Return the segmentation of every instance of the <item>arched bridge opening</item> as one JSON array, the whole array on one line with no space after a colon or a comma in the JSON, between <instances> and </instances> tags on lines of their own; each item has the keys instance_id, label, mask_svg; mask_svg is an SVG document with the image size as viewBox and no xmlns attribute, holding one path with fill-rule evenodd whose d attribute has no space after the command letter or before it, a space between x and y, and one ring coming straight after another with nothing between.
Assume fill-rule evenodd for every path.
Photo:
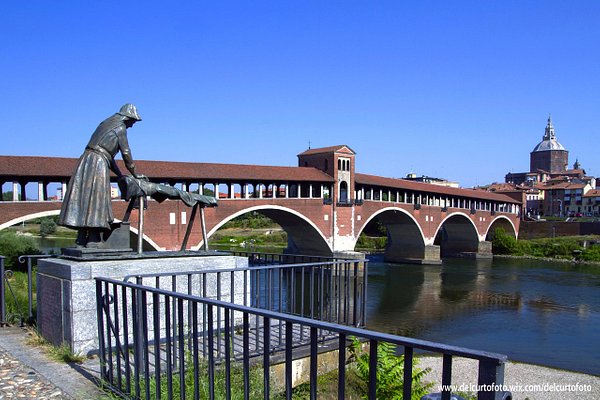
<instances>
[{"instance_id":1,"label":"arched bridge opening","mask_svg":"<svg viewBox=\"0 0 600 400\"><path fill-rule=\"evenodd\" d=\"M436 234L434 241L434 245L440 246L440 257L451 257L464 256L470 254L478 254L480 246L479 236L476 227L469 217L461 213L459 213L447 217L440 226Z\"/></svg>"},{"instance_id":2,"label":"arched bridge opening","mask_svg":"<svg viewBox=\"0 0 600 400\"><path fill-rule=\"evenodd\" d=\"M399 262L420 263L427 262L427 260L439 260L439 255L436 254L432 256L430 246L426 246L422 231L414 217L404 210L399 208L387 208L373 215L366 223L360 233L371 230L374 224L379 224L385 228L387 232L387 241L384 258L387 262Z\"/></svg>"},{"instance_id":3,"label":"arched bridge opening","mask_svg":"<svg viewBox=\"0 0 600 400\"><path fill-rule=\"evenodd\" d=\"M287 236L287 246L284 251L286 253L331 256L332 252L330 247L324 236L316 226L305 216L293 210L278 206L268 205L249 208L236 213L222 220L208 233L209 239L224 225L228 222L240 216L254 212L262 215L270 219L280 226L282 230L286 232ZM198 246L198 249L202 246L201 242Z\"/></svg>"},{"instance_id":4,"label":"arched bridge opening","mask_svg":"<svg viewBox=\"0 0 600 400\"><path fill-rule=\"evenodd\" d=\"M486 241L493 241L495 233L499 229L505 233L515 238L516 240L517 236L516 230L512 222L507 218L503 216L500 216L493 221L490 225L486 234Z\"/></svg>"}]
</instances>

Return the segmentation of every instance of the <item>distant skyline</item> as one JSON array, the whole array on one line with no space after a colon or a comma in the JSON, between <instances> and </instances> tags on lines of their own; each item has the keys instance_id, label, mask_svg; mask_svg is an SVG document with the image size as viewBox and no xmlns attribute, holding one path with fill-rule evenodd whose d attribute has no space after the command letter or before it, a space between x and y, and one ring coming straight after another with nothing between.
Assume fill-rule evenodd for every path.
<instances>
[{"instance_id":1,"label":"distant skyline","mask_svg":"<svg viewBox=\"0 0 600 400\"><path fill-rule=\"evenodd\" d=\"M0 7L0 41L4 61L0 64L0 120L2 124L2 155L79 157L97 125L127 101L135 104L144 120L128 131L134 159L297 166L297 155L308 148L345 144L357 152L357 172L399 178L410 172L458 181L463 188L503 181L505 173L529 170L529 154L542 137L550 113L558 140L569 152L570 167L577 158L589 175L600 176L597 139L600 111L600 1L407 2L387 1L182 2L96 2L35 0L24 2L4 2Z\"/></svg>"}]
</instances>

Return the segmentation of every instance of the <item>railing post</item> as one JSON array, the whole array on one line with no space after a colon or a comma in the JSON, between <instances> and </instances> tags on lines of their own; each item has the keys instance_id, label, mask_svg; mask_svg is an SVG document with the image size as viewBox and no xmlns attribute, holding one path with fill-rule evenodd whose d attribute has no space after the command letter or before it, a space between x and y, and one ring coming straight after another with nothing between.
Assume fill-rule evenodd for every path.
<instances>
[{"instance_id":1,"label":"railing post","mask_svg":"<svg viewBox=\"0 0 600 400\"><path fill-rule=\"evenodd\" d=\"M5 319L6 315L5 290L5 270L4 263L5 257L0 255L0 327L5 325L6 323Z\"/></svg>"},{"instance_id":2,"label":"railing post","mask_svg":"<svg viewBox=\"0 0 600 400\"><path fill-rule=\"evenodd\" d=\"M504 363L500 361L491 359L483 359L479 361L478 382L479 388L484 390L478 391L477 400L502 400L502 390L497 391L494 389L504 385Z\"/></svg>"},{"instance_id":3,"label":"railing post","mask_svg":"<svg viewBox=\"0 0 600 400\"><path fill-rule=\"evenodd\" d=\"M97 279L96 282L96 301L97 315L98 327L99 349L100 376L102 380L107 380L107 375L106 364L104 334L103 302L102 295L102 282ZM2 273L4 268L2 264ZM1 264L3 260L0 259Z\"/></svg>"},{"instance_id":4,"label":"railing post","mask_svg":"<svg viewBox=\"0 0 600 400\"><path fill-rule=\"evenodd\" d=\"M29 311L28 319L28 323L32 323L33 315L33 305L32 284L32 258L28 257L27 263L28 267L28 313Z\"/></svg>"}]
</instances>

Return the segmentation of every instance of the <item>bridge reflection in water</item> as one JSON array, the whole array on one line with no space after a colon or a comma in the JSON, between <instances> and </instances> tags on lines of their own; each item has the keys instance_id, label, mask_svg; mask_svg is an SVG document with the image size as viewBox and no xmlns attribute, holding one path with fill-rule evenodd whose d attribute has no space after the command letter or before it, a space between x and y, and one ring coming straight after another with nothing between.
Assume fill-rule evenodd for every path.
<instances>
[{"instance_id":1,"label":"bridge reflection in water","mask_svg":"<svg viewBox=\"0 0 600 400\"><path fill-rule=\"evenodd\" d=\"M496 259L492 260L445 260L442 267L386 264L377 259L370 259L367 310L367 328L395 334L508 354L508 359L600 375L600 333L597 328L600 323L600 274L592 268L527 260Z\"/></svg>"}]
</instances>

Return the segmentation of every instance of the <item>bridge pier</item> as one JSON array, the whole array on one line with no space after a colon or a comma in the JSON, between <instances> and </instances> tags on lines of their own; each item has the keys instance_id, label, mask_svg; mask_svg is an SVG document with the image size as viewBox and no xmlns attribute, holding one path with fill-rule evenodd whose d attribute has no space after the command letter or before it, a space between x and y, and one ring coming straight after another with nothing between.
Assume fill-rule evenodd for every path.
<instances>
[{"instance_id":1,"label":"bridge pier","mask_svg":"<svg viewBox=\"0 0 600 400\"><path fill-rule=\"evenodd\" d=\"M442 257L457 258L487 259L493 258L492 249L492 243L488 241L468 242L459 241L459 242L454 241L450 247L448 242L442 246Z\"/></svg>"},{"instance_id":2,"label":"bridge pier","mask_svg":"<svg viewBox=\"0 0 600 400\"><path fill-rule=\"evenodd\" d=\"M411 248L407 246L397 247L392 246L387 249L384 256L384 261L388 262L397 263L424 264L433 265L437 265L441 264L440 251L440 246L436 245L426 245L419 248Z\"/></svg>"}]
</instances>

